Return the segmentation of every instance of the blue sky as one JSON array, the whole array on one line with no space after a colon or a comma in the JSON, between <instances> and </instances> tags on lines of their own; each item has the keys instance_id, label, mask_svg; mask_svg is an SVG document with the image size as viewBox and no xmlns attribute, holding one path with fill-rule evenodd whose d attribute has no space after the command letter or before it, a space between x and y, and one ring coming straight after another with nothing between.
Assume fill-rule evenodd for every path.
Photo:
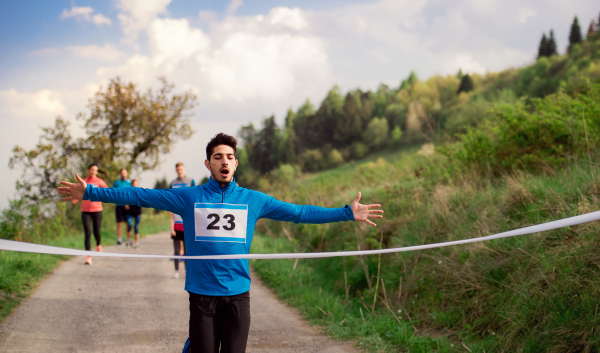
<instances>
[{"instance_id":1,"label":"blue sky","mask_svg":"<svg viewBox=\"0 0 600 353\"><path fill-rule=\"evenodd\" d=\"M81 134L80 123L74 119L77 113L86 111L86 102L99 87L118 75L145 88L157 85L156 76L165 75L179 90L191 89L198 94L200 103L191 122L197 132L191 140L179 143L157 171L141 173L142 186L151 186L157 177L174 177L172 165L178 161L185 161L190 176L197 179L207 174L202 164L202 151L211 135L221 131L235 134L243 123L257 122L274 113L280 122L289 106L296 108L308 98L318 103L335 83L345 90L356 88L374 89L382 82L394 87L414 69L422 79L437 74L454 74L460 69L466 72L498 71L513 66L521 66L533 62L542 33L554 28L560 52L565 50L570 23L577 14L585 32L592 18L597 19L600 8L596 1L472 0L445 1L441 0L406 1L402 0L261 1L123 0L97 1L22 1L0 2L0 120L3 127L0 132L0 207L6 207L8 198L14 196L14 183L21 171L8 169L7 164L14 145L33 148L39 135L38 127L52 124L55 117L60 114L72 122L74 135Z\"/></svg>"}]
</instances>

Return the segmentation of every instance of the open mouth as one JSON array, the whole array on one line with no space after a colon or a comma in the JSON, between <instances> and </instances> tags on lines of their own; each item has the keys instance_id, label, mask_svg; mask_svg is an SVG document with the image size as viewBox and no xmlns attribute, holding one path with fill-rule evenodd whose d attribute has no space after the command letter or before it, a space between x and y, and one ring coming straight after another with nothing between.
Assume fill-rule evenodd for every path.
<instances>
[{"instance_id":1,"label":"open mouth","mask_svg":"<svg viewBox=\"0 0 600 353\"><path fill-rule=\"evenodd\" d=\"M228 176L230 172L227 168L224 168L220 170L220 173L223 178L227 178L227 176Z\"/></svg>"}]
</instances>

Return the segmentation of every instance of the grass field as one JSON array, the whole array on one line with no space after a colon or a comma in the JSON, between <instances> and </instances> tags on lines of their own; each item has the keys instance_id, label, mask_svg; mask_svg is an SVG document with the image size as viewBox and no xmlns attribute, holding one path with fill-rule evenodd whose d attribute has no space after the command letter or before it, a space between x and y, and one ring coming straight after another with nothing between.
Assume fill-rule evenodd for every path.
<instances>
[{"instance_id":1,"label":"grass field","mask_svg":"<svg viewBox=\"0 0 600 353\"><path fill-rule=\"evenodd\" d=\"M45 255L4 251L0 251L0 320L7 316L17 305L33 291L44 277L51 272L63 261L71 257L65 256ZM150 210L145 210L140 225L140 237L169 230L169 215L165 212L156 215ZM55 238L48 234L51 240L41 243L56 246L79 249L84 249L84 237L82 229L67 229L61 237ZM116 244L116 226L114 214L114 206L105 206L101 235L103 246ZM95 242L92 236L92 245Z\"/></svg>"},{"instance_id":2,"label":"grass field","mask_svg":"<svg viewBox=\"0 0 600 353\"><path fill-rule=\"evenodd\" d=\"M461 246L379 256L300 260L256 261L252 263L261 277L281 298L302 311L312 322L324 326L327 333L341 339L351 339L370 352L399 352L462 351L485 352L592 352L600 350L600 242L597 235L600 223L592 223L529 235ZM381 203L387 213L376 229L351 222L327 225L293 225L270 221L260 221L252 252L311 251L337 251L414 245L477 237L595 211L600 197L600 176L596 167L581 161L539 174L517 173L493 180L466 174L452 178L445 170L445 158L437 154L426 156L405 152L316 174L301 180L294 186L266 191L279 198L293 203L338 207L350 202L361 190L364 203Z\"/></svg>"}]
</instances>

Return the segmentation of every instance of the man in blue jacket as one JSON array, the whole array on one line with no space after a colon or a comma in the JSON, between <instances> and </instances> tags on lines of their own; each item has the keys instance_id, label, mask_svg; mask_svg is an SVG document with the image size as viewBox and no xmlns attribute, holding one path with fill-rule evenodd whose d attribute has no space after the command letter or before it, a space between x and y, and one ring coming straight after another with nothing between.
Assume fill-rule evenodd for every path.
<instances>
[{"instance_id":1,"label":"man in blue jacket","mask_svg":"<svg viewBox=\"0 0 600 353\"><path fill-rule=\"evenodd\" d=\"M326 208L308 205L300 206L280 201L263 193L237 186L233 177L238 164L236 157L237 142L234 137L220 133L209 142L206 149L207 157L205 164L211 174L209 182L203 185L170 189L114 188L88 188L84 180L76 175L78 183L60 182L65 186L57 188L60 194L67 195L63 200L86 200L128 204L165 210L182 216L185 229L185 242L188 255L249 254L255 226L258 219L263 218L289 222L318 224L351 220L366 222L375 226L368 218L381 218L383 211L373 209L382 207L378 204L366 205L359 204L360 192L350 207ZM245 352L250 322L250 286L249 261L242 259L204 260L189 261L186 276L185 290L189 292L190 304L189 337L192 352L237 353Z\"/></svg>"}]
</instances>

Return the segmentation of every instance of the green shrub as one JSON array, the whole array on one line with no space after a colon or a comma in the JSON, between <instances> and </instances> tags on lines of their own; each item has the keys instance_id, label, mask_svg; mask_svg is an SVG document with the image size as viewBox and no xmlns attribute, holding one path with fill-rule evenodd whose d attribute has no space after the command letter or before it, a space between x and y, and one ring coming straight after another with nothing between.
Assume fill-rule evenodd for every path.
<instances>
[{"instance_id":1,"label":"green shrub","mask_svg":"<svg viewBox=\"0 0 600 353\"><path fill-rule=\"evenodd\" d=\"M359 159L364 157L368 152L368 147L364 143L358 142L354 142L350 147L350 154L351 158L355 159Z\"/></svg>"},{"instance_id":2,"label":"green shrub","mask_svg":"<svg viewBox=\"0 0 600 353\"><path fill-rule=\"evenodd\" d=\"M321 151L317 149L309 149L301 154L299 157L300 164L303 170L310 171L316 171L322 168L323 161L323 157Z\"/></svg>"},{"instance_id":3,"label":"green shrub","mask_svg":"<svg viewBox=\"0 0 600 353\"><path fill-rule=\"evenodd\" d=\"M460 137L460 143L446 147L445 154L470 168L475 168L479 173L498 176L519 169L551 169L564 162L568 157L581 157L586 155L589 146L596 146L600 140L600 109L595 96L600 90L600 85L588 86L586 91L573 97L561 91L542 99L532 99L529 105L522 101L514 105L499 106L494 110L492 118L480 126L471 129ZM585 127L583 117L585 116L586 122Z\"/></svg>"},{"instance_id":4,"label":"green shrub","mask_svg":"<svg viewBox=\"0 0 600 353\"><path fill-rule=\"evenodd\" d=\"M327 168L334 168L344 164L344 159L341 153L336 149L331 149L327 156Z\"/></svg>"},{"instance_id":5,"label":"green shrub","mask_svg":"<svg viewBox=\"0 0 600 353\"><path fill-rule=\"evenodd\" d=\"M369 147L370 147L374 150L377 150L384 146L388 142L389 136L389 127L387 121L383 118L375 117L370 121L364 134L363 139Z\"/></svg>"}]
</instances>

